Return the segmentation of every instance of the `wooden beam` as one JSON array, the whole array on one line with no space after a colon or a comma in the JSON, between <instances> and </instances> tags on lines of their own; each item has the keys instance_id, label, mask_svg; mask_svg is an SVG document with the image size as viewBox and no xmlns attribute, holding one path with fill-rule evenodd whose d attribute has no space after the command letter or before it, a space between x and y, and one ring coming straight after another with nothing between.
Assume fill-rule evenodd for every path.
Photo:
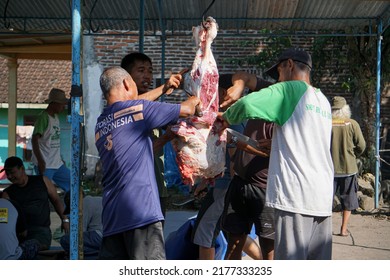
<instances>
[{"instance_id":1,"label":"wooden beam","mask_svg":"<svg viewBox=\"0 0 390 280\"><path fill-rule=\"evenodd\" d=\"M20 53L15 56L19 59L33 59L52 60L71 60L71 53ZM1 53L0 55L1 57Z\"/></svg>"},{"instance_id":2,"label":"wooden beam","mask_svg":"<svg viewBox=\"0 0 390 280\"><path fill-rule=\"evenodd\" d=\"M0 53L6 54L7 53L60 53L67 53L71 54L72 48L71 49L71 44L46 44L42 45L34 45L12 46L6 46L0 47Z\"/></svg>"},{"instance_id":3,"label":"wooden beam","mask_svg":"<svg viewBox=\"0 0 390 280\"><path fill-rule=\"evenodd\" d=\"M8 112L8 156L16 156L16 130L17 106L16 108L17 100L17 59L9 59L8 62L9 75L8 82L8 101L9 105Z\"/></svg>"}]
</instances>

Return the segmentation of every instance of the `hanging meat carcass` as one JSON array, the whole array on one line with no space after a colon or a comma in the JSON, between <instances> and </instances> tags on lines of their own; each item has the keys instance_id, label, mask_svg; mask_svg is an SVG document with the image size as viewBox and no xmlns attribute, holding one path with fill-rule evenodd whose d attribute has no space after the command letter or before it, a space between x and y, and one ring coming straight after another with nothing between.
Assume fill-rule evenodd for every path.
<instances>
[{"instance_id":1,"label":"hanging meat carcass","mask_svg":"<svg viewBox=\"0 0 390 280\"><path fill-rule=\"evenodd\" d=\"M177 136L172 142L175 151L177 155L176 160L184 183L191 186L197 183L213 182L216 177L223 175L225 168L226 138L226 133L220 120L216 118L219 107L218 88L218 82L219 76L217 66L211 49L211 45L217 34L218 27L216 21L212 17L208 17L201 25L193 28L193 33L197 47L198 47L191 71L184 80L184 89L191 95L199 97L201 101L200 108L202 114L179 120L177 124L172 126L171 129Z\"/></svg>"}]
</instances>

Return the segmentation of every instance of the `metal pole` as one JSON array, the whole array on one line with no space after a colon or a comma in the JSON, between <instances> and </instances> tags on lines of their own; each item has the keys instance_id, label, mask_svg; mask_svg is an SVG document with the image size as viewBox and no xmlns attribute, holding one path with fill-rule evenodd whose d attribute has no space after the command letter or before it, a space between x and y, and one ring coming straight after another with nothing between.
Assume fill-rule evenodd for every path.
<instances>
[{"instance_id":1,"label":"metal pole","mask_svg":"<svg viewBox=\"0 0 390 280\"><path fill-rule=\"evenodd\" d=\"M161 31L161 38L162 42L161 51L161 80L160 78L161 84L163 84L165 83L165 50L166 42L165 25L163 19L163 13L162 0L158 0L159 14L159 20ZM160 99L161 101L165 101L164 100L165 95L162 95Z\"/></svg>"},{"instance_id":2,"label":"metal pole","mask_svg":"<svg viewBox=\"0 0 390 280\"><path fill-rule=\"evenodd\" d=\"M71 193L70 200L71 204L70 211L70 260L78 260L78 245L79 241L78 234L78 224L79 196L80 174L80 96L71 96L71 140L72 138L71 147ZM72 3L72 90L74 86L80 86L80 51L81 23L80 0L73 0Z\"/></svg>"},{"instance_id":3,"label":"metal pole","mask_svg":"<svg viewBox=\"0 0 390 280\"><path fill-rule=\"evenodd\" d=\"M144 51L144 35L145 29L144 12L144 0L140 0L140 12L139 27L140 25L139 32L139 52L143 53Z\"/></svg>"},{"instance_id":4,"label":"metal pole","mask_svg":"<svg viewBox=\"0 0 390 280\"><path fill-rule=\"evenodd\" d=\"M380 119L380 112L381 94L380 90L381 68L381 54L382 34L382 30L383 26L382 19L378 19L377 23L378 27L377 36L377 74L376 97L376 163L375 186L375 208L379 208L379 191L380 169L380 156L379 152L380 146L380 128L381 124Z\"/></svg>"}]
</instances>

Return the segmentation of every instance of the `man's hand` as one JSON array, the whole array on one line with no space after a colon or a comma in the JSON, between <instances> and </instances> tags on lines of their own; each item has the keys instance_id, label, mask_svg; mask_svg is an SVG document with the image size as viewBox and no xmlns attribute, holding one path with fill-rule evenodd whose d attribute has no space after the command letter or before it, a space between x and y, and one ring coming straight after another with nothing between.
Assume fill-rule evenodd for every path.
<instances>
[{"instance_id":1,"label":"man's hand","mask_svg":"<svg viewBox=\"0 0 390 280\"><path fill-rule=\"evenodd\" d=\"M190 70L188 69L183 69L183 70L178 73L179 74L174 74L168 79L164 85L163 89L163 93L170 95L173 91L175 89L179 87L183 79L182 75Z\"/></svg>"},{"instance_id":2,"label":"man's hand","mask_svg":"<svg viewBox=\"0 0 390 280\"><path fill-rule=\"evenodd\" d=\"M195 107L200 104L200 99L194 96L191 96L185 101L181 103L180 114L181 117L187 117L195 114Z\"/></svg>"},{"instance_id":3,"label":"man's hand","mask_svg":"<svg viewBox=\"0 0 390 280\"><path fill-rule=\"evenodd\" d=\"M220 130L223 130L229 127L230 124L229 124L227 120L225 120L223 116L223 112L218 112L217 114L217 118L221 121L222 125L222 129Z\"/></svg>"},{"instance_id":4,"label":"man's hand","mask_svg":"<svg viewBox=\"0 0 390 280\"><path fill-rule=\"evenodd\" d=\"M240 99L245 88L245 85L243 81L237 80L233 85L233 86L228 89L222 103L221 103L220 107L224 110L231 106L233 104L239 99Z\"/></svg>"},{"instance_id":5,"label":"man's hand","mask_svg":"<svg viewBox=\"0 0 390 280\"><path fill-rule=\"evenodd\" d=\"M64 218L61 225L61 227L62 231L66 234L69 234L70 230L70 223L68 222L64 222Z\"/></svg>"},{"instance_id":6,"label":"man's hand","mask_svg":"<svg viewBox=\"0 0 390 280\"><path fill-rule=\"evenodd\" d=\"M272 140L270 139L261 139L263 140L258 140L258 146L257 144L258 149L262 151L268 155L269 157L271 150Z\"/></svg>"}]
</instances>

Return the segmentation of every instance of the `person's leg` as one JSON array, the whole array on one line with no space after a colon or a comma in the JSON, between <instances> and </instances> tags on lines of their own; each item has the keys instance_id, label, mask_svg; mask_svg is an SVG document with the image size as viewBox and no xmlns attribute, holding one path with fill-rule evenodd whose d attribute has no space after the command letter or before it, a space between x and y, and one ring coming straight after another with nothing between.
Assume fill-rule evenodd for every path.
<instances>
[{"instance_id":1,"label":"person's leg","mask_svg":"<svg viewBox=\"0 0 390 280\"><path fill-rule=\"evenodd\" d=\"M267 260L273 260L274 254L274 238L275 234L274 221L274 209L267 206L265 206L266 198L266 189L253 186L252 185L250 189L248 186L248 199L247 203L251 210L249 218L252 220L255 226L256 233L259 238L259 243L261 250L262 259Z\"/></svg>"},{"instance_id":2,"label":"person's leg","mask_svg":"<svg viewBox=\"0 0 390 280\"><path fill-rule=\"evenodd\" d=\"M48 227L32 227L34 228L29 228L28 231L26 239L29 240L29 239L33 239L37 240L40 244L40 251L49 249L51 245L52 237L51 229Z\"/></svg>"},{"instance_id":3,"label":"person's leg","mask_svg":"<svg viewBox=\"0 0 390 280\"><path fill-rule=\"evenodd\" d=\"M55 184L59 186L64 192L68 192L70 189L70 170L63 164L61 167L55 170L54 174L51 179L55 182Z\"/></svg>"},{"instance_id":4,"label":"person's leg","mask_svg":"<svg viewBox=\"0 0 390 280\"><path fill-rule=\"evenodd\" d=\"M247 219L248 215L247 214L248 209L244 202L245 198L243 193L246 193L246 182L238 176L234 176L229 186L229 189L225 199L225 209L224 209L222 226L227 235L227 239L228 243L227 250L225 257L226 260L230 259L234 259L238 260L242 259L242 251L244 247L247 236L250 232L252 224Z\"/></svg>"},{"instance_id":5,"label":"person's leg","mask_svg":"<svg viewBox=\"0 0 390 280\"><path fill-rule=\"evenodd\" d=\"M214 260L216 255L215 246L216 239L220 231L221 216L223 212L225 195L228 188L229 180L221 179L217 181L216 186L212 187L207 193L205 198L203 199L201 207L197 216L192 234L192 242L197 245L199 245L199 259L204 260Z\"/></svg>"},{"instance_id":6,"label":"person's leg","mask_svg":"<svg viewBox=\"0 0 390 280\"><path fill-rule=\"evenodd\" d=\"M209 248L201 246L199 246L199 259L202 260L214 260L215 258L215 247L211 247Z\"/></svg>"},{"instance_id":7,"label":"person's leg","mask_svg":"<svg viewBox=\"0 0 390 280\"><path fill-rule=\"evenodd\" d=\"M255 260L261 260L263 259L262 255L262 251L256 241L253 239L248 235L246 239L245 243L242 250L244 252L250 257Z\"/></svg>"},{"instance_id":8,"label":"person's leg","mask_svg":"<svg viewBox=\"0 0 390 280\"><path fill-rule=\"evenodd\" d=\"M343 236L347 236L348 234L348 227L349 219L351 215L351 211L349 210L343 210L342 221L342 223L340 231L340 235Z\"/></svg>"},{"instance_id":9,"label":"person's leg","mask_svg":"<svg viewBox=\"0 0 390 280\"><path fill-rule=\"evenodd\" d=\"M65 234L61 237L60 242L60 244L63 249L67 252L71 251L70 250L70 236L69 234Z\"/></svg>"},{"instance_id":10,"label":"person's leg","mask_svg":"<svg viewBox=\"0 0 390 280\"><path fill-rule=\"evenodd\" d=\"M331 260L332 256L332 216L327 217L312 217L313 222L311 226L312 227L311 232L312 232L309 243L307 259L310 260Z\"/></svg>"},{"instance_id":11,"label":"person's leg","mask_svg":"<svg viewBox=\"0 0 390 280\"><path fill-rule=\"evenodd\" d=\"M275 217L275 237L274 260L306 260L308 256L308 247L312 233L312 219L308 216L304 216L299 214L283 211L278 209L274 209Z\"/></svg>"},{"instance_id":12,"label":"person's leg","mask_svg":"<svg viewBox=\"0 0 390 280\"><path fill-rule=\"evenodd\" d=\"M247 235L248 234L240 234L228 233L228 246L227 251L225 256L225 260L241 260L242 258L242 252L246 241Z\"/></svg>"},{"instance_id":13,"label":"person's leg","mask_svg":"<svg viewBox=\"0 0 390 280\"><path fill-rule=\"evenodd\" d=\"M126 250L130 260L166 260L165 249L163 233L161 221L155 223L144 226L143 227L124 232L123 235Z\"/></svg>"},{"instance_id":14,"label":"person's leg","mask_svg":"<svg viewBox=\"0 0 390 280\"><path fill-rule=\"evenodd\" d=\"M338 178L340 186L340 199L342 207L343 213L342 218L342 222L339 235L344 236L348 236L348 225L351 214L351 210L356 210L359 206L357 195L358 184L357 182L357 178L356 174L351 176Z\"/></svg>"},{"instance_id":15,"label":"person's leg","mask_svg":"<svg viewBox=\"0 0 390 280\"><path fill-rule=\"evenodd\" d=\"M129 259L128 254L127 256L126 248L124 240L123 233L120 233L112 235L104 237L103 237L99 254L98 258L101 260L122 260Z\"/></svg>"},{"instance_id":16,"label":"person's leg","mask_svg":"<svg viewBox=\"0 0 390 280\"><path fill-rule=\"evenodd\" d=\"M274 258L274 240L272 239L267 238L259 237L259 241L261 250L262 258L264 260L273 260Z\"/></svg>"},{"instance_id":17,"label":"person's leg","mask_svg":"<svg viewBox=\"0 0 390 280\"><path fill-rule=\"evenodd\" d=\"M88 232L83 232L83 244L84 258L87 259L96 259L98 256L101 244L102 239L102 235L96 231L86 231Z\"/></svg>"},{"instance_id":18,"label":"person's leg","mask_svg":"<svg viewBox=\"0 0 390 280\"><path fill-rule=\"evenodd\" d=\"M30 239L20 243L20 247L22 248L22 254L19 258L19 260L31 260L36 259L40 247L40 243L36 240L34 239Z\"/></svg>"},{"instance_id":19,"label":"person's leg","mask_svg":"<svg viewBox=\"0 0 390 280\"><path fill-rule=\"evenodd\" d=\"M332 251L332 235L331 231L332 225L332 217L320 217L304 215L290 212L283 211L278 209L274 209L275 215L275 252L274 259L279 260L330 260Z\"/></svg>"}]
</instances>

